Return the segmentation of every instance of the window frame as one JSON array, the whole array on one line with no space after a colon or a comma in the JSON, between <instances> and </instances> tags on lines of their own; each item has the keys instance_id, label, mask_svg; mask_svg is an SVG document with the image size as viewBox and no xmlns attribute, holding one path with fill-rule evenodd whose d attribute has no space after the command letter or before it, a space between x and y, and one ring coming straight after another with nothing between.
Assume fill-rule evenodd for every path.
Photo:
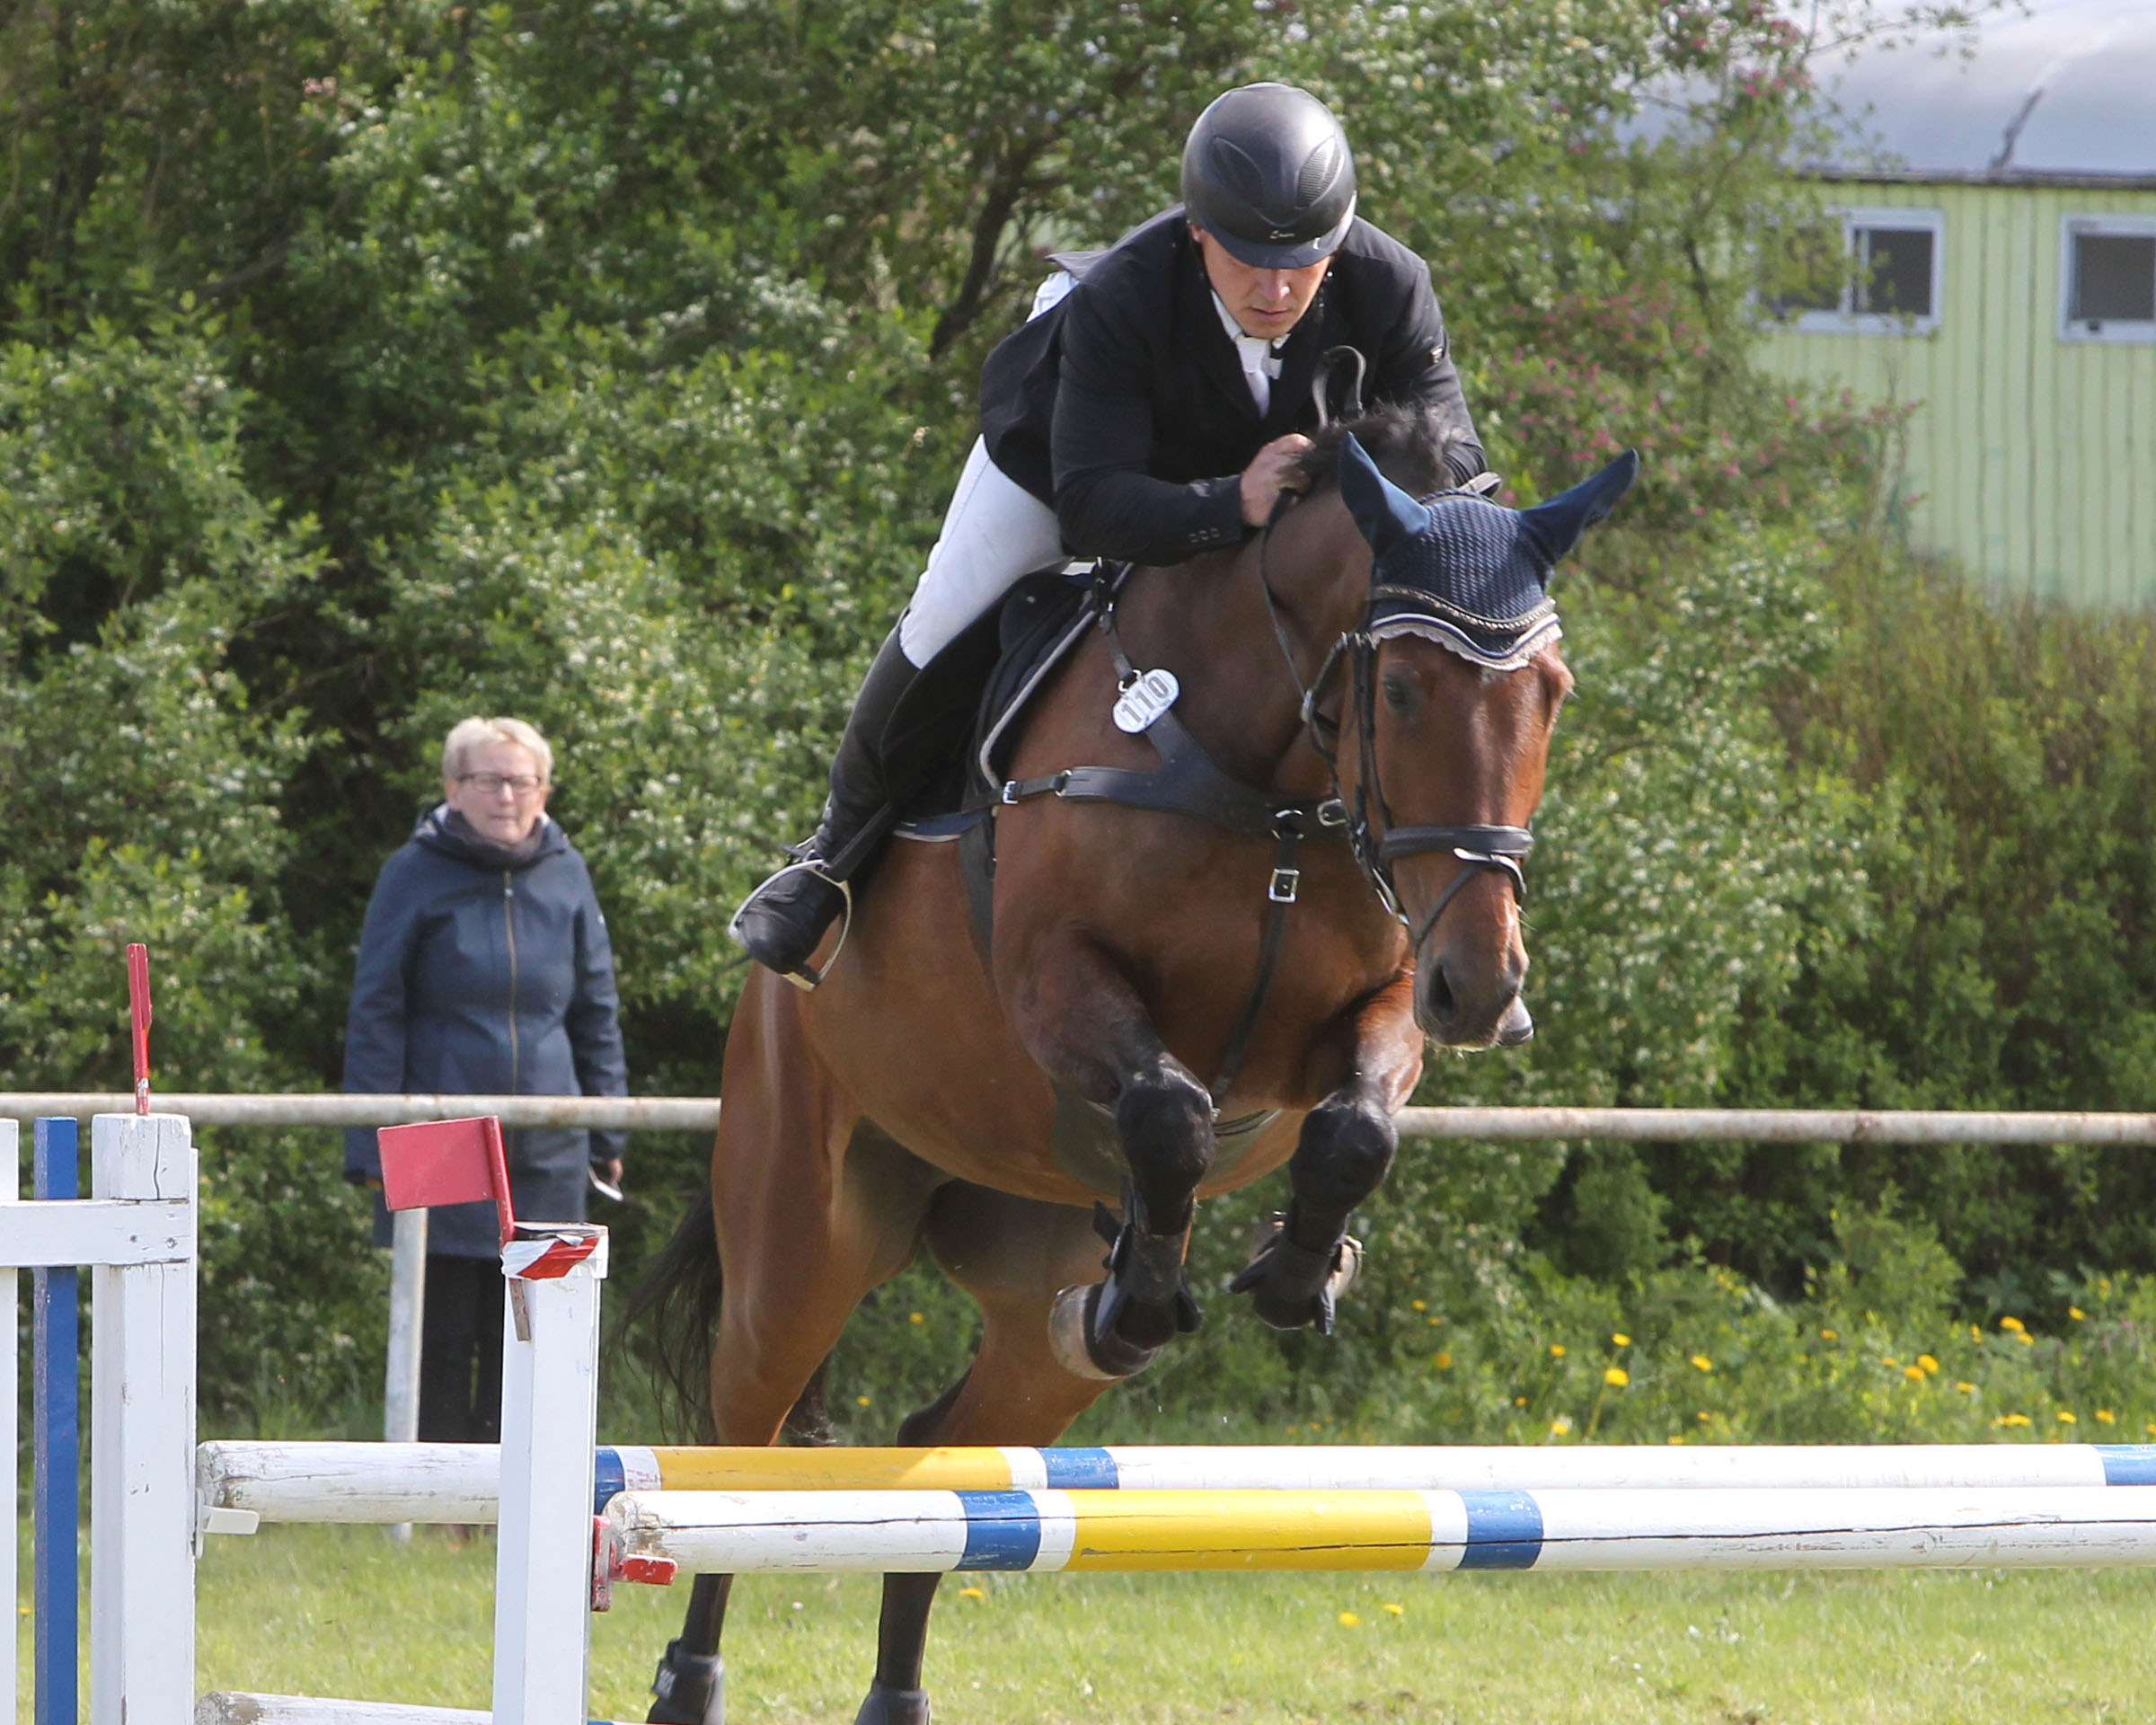
<instances>
[{"instance_id":1,"label":"window frame","mask_svg":"<svg viewBox=\"0 0 2156 1725\"><path fill-rule=\"evenodd\" d=\"M2063 342L2102 345L2156 345L2156 320L2105 319L2094 331L2088 327L2089 320L2072 318L2075 259L2074 241L2078 236L2156 238L2156 216L2121 213L2069 214L2061 216L2057 318L2058 339Z\"/></svg>"},{"instance_id":2,"label":"window frame","mask_svg":"<svg viewBox=\"0 0 2156 1725\"><path fill-rule=\"evenodd\" d=\"M1844 284L1840 310L1811 309L1798 312L1789 321L1789 327L1799 332L1894 336L1931 335L1939 330L1943 320L1946 217L1944 208L1928 206L1863 206L1827 205L1821 209L1821 216L1841 221L1844 260L1854 259L1854 234L1859 229L1881 228L1928 232L1931 238L1931 309L1925 314L1862 312L1853 310L1854 274Z\"/></svg>"}]
</instances>

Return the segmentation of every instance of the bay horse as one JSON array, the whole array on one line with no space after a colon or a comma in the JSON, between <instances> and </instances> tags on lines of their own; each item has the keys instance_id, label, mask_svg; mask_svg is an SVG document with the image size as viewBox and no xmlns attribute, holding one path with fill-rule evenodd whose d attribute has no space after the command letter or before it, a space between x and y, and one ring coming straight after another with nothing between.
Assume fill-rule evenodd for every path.
<instances>
[{"instance_id":1,"label":"bay horse","mask_svg":"<svg viewBox=\"0 0 2156 1725\"><path fill-rule=\"evenodd\" d=\"M1392 411L1322 433L1304 461L1305 494L1245 544L1097 588L1092 613L1036 687L985 822L958 844L895 841L818 958L819 987L752 970L727 1041L710 1188L646 1279L675 1382L707 1377L712 1436L729 1446L823 1436L821 1370L857 1304L923 1251L979 1305L983 1335L964 1376L897 1429L900 1445L1051 1445L1100 1393L1198 1322L1182 1268L1196 1202L1287 1165L1292 1195L1233 1283L1270 1325L1327 1327L1358 1256L1347 1225L1387 1172L1426 1042L1465 1049L1524 1039L1522 871L1556 717L1570 686L1547 587L1552 566L1631 482L1635 455L1536 509L1515 512L1470 492L1436 492L1445 449L1427 420ZM874 1677L856 1725L926 1725L922 1659L938 1575L887 1575ZM719 1725L724 1715L719 1636L731 1577L701 1576L654 1686L660 1725Z\"/></svg>"}]
</instances>

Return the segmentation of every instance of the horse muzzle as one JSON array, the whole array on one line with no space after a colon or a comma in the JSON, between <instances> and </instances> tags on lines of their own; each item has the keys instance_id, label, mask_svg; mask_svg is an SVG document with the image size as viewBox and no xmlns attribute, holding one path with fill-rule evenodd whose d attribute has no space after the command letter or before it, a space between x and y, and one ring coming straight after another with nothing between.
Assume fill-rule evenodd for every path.
<instances>
[{"instance_id":1,"label":"horse muzzle","mask_svg":"<svg viewBox=\"0 0 2156 1725\"><path fill-rule=\"evenodd\" d=\"M1469 1049L1519 1046L1534 1035L1533 1020L1519 992L1524 971L1524 956L1484 964L1464 962L1456 955L1439 952L1419 969L1414 997L1415 1017L1426 1035L1439 1047Z\"/></svg>"}]
</instances>

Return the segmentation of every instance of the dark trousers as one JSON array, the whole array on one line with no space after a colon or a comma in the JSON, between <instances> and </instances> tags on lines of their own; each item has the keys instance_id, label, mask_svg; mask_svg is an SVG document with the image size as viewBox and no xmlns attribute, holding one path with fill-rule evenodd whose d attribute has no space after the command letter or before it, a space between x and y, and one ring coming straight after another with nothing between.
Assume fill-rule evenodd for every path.
<instances>
[{"instance_id":1,"label":"dark trousers","mask_svg":"<svg viewBox=\"0 0 2156 1725\"><path fill-rule=\"evenodd\" d=\"M418 1434L421 1441L477 1443L499 1441L504 1282L499 1260L429 1254L426 1261Z\"/></svg>"}]
</instances>

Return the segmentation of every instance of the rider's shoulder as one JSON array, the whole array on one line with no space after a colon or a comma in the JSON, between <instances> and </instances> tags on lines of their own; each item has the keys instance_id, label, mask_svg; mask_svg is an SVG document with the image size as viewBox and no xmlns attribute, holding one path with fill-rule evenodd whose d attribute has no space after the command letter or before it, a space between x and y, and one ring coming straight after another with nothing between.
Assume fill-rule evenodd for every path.
<instances>
[{"instance_id":1,"label":"rider's shoulder","mask_svg":"<svg viewBox=\"0 0 2156 1725\"><path fill-rule=\"evenodd\" d=\"M1425 260L1406 245L1361 217L1355 217L1336 254L1335 269L1345 260L1351 269L1396 275L1405 279L1427 279L1430 271Z\"/></svg>"}]
</instances>

